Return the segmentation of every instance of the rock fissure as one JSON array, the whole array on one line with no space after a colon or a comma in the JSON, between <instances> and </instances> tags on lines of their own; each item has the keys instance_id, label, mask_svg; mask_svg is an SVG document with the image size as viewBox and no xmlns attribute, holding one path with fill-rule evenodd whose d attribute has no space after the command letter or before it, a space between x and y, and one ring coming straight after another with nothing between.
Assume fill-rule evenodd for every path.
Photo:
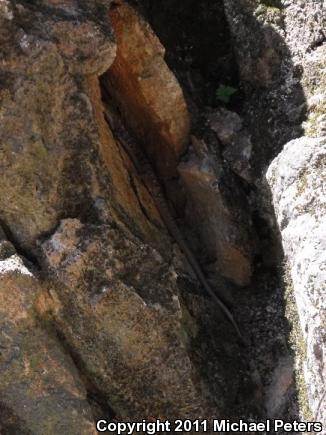
<instances>
[{"instance_id":1,"label":"rock fissure","mask_svg":"<svg viewBox=\"0 0 326 435\"><path fill-rule=\"evenodd\" d=\"M242 344L245 345L245 341L235 320L229 309L214 291L213 291L203 273L201 267L196 259L184 237L178 227L168 205L163 193L163 188L159 183L158 179L149 161L145 156L145 153L141 151L126 129L116 115L106 106L104 110L107 115L107 119L112 123L111 127L118 143L122 145L129 156L143 183L151 196L156 207L168 231L183 253L198 280L203 288L210 296L219 309L221 309L223 313L233 326ZM131 186L135 192L138 199L138 195L133 184ZM146 211L145 216L148 218Z\"/></svg>"},{"instance_id":2,"label":"rock fissure","mask_svg":"<svg viewBox=\"0 0 326 435\"><path fill-rule=\"evenodd\" d=\"M188 0L155 0L105 1L44 0L36 2L5 0L0 2L0 347L0 432L37 434L96 434L95 420L102 417L114 420L226 418L304 420L317 418L326 425L325 380L325 189L325 17L322 0ZM249 342L242 350L223 312L239 334Z\"/></svg>"},{"instance_id":3,"label":"rock fissure","mask_svg":"<svg viewBox=\"0 0 326 435\"><path fill-rule=\"evenodd\" d=\"M13 233L11 231L7 224L0 219L0 241L7 240L12 246L14 250L23 260L27 267L32 268L36 273L41 270L41 266L38 257L28 250L23 248L17 240ZM1 233L3 233L3 240L2 240Z\"/></svg>"}]
</instances>

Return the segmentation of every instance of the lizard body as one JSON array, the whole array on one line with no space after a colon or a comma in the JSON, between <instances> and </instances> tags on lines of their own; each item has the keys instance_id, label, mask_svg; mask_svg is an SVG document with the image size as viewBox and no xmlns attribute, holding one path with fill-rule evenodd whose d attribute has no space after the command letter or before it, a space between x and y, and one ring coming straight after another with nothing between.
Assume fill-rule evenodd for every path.
<instances>
[{"instance_id":1,"label":"lizard body","mask_svg":"<svg viewBox=\"0 0 326 435\"><path fill-rule=\"evenodd\" d=\"M164 224L172 237L176 242L186 258L197 278L205 290L212 298L217 305L222 311L225 316L233 326L242 343L245 344L244 340L237 324L231 312L219 297L213 291L203 273L199 264L184 238L175 221L170 211L163 194L162 189L155 174L151 164L144 154L134 145L131 137L117 115L105 105L104 106L106 119L110 126L114 134L130 158L145 186L149 192Z\"/></svg>"}]
</instances>

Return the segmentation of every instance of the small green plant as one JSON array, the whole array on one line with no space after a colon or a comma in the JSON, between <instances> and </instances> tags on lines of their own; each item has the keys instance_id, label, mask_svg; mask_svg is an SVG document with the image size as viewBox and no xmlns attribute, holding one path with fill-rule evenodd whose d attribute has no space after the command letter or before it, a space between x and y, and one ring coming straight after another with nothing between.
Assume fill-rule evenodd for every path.
<instances>
[{"instance_id":1,"label":"small green plant","mask_svg":"<svg viewBox=\"0 0 326 435\"><path fill-rule=\"evenodd\" d=\"M217 90L216 92L216 96L218 100L223 102L227 104L228 103L229 103L231 98L238 90L235 88L230 86L226 86L221 84Z\"/></svg>"}]
</instances>

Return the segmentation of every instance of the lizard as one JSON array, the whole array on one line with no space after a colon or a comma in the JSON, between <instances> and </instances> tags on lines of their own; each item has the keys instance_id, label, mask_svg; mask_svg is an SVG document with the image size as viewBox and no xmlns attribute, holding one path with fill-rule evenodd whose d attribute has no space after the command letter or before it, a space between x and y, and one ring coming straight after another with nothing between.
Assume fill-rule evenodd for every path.
<instances>
[{"instance_id":1,"label":"lizard","mask_svg":"<svg viewBox=\"0 0 326 435\"><path fill-rule=\"evenodd\" d=\"M185 256L199 282L207 293L214 301L234 328L242 344L246 345L245 341L235 320L231 312L221 299L214 292L208 282L198 262L176 223L170 211L157 177L149 160L143 152L138 147L134 145L134 141L118 115L104 101L104 115L116 140L120 143L132 162L144 185L150 194L161 218L171 236L175 241ZM109 94L107 89L104 91Z\"/></svg>"}]
</instances>

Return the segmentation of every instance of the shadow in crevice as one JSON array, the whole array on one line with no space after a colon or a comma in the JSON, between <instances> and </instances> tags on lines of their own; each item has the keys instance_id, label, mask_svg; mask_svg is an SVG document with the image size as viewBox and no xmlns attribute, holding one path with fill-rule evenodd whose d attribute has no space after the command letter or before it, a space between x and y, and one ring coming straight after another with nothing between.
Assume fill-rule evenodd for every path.
<instances>
[{"instance_id":1,"label":"shadow in crevice","mask_svg":"<svg viewBox=\"0 0 326 435\"><path fill-rule=\"evenodd\" d=\"M302 123L307 115L306 99L301 83L302 70L300 65L294 65L290 49L286 43L284 13L279 0L268 0L253 2L248 0L192 1L181 2L177 0L132 0L142 11L167 50L166 61L176 74L185 91L192 114L194 132L208 130L200 115L208 106L225 108L238 111L251 137L253 148L250 162L254 173L254 181L245 192L251 199L254 225L260 241L260 251L256 259L256 272L251 286L238 294L238 313L243 329L248 331L252 344L248 357L255 365L260 374L262 392L254 399L265 404L265 411L260 408L258 418L271 416L275 418L294 419L299 417L299 409L296 384L294 380L294 365L290 342L290 326L286 317L285 289L287 285L283 277L283 256L281 238L277 227L269 189L260 181L267 167L288 141L303 135ZM220 83L229 84L238 90L236 99L224 104L217 102L215 92ZM250 408L243 405L247 395L240 392L234 414L248 416ZM282 376L287 380L282 388Z\"/></svg>"},{"instance_id":2,"label":"shadow in crevice","mask_svg":"<svg viewBox=\"0 0 326 435\"><path fill-rule=\"evenodd\" d=\"M238 64L240 81L238 85L242 87L245 96L243 105L240 112L252 137L253 151L251 162L256 178L261 177L268 165L281 150L285 143L303 135L302 123L305 119L307 110L305 94L301 84L302 70L300 65L292 63L292 54L285 40L286 31L285 26L285 11L281 8L279 0L266 0L259 2L224 0L228 19L231 24L234 49Z\"/></svg>"},{"instance_id":3,"label":"shadow in crevice","mask_svg":"<svg viewBox=\"0 0 326 435\"><path fill-rule=\"evenodd\" d=\"M224 10L223 0L207 0L203 1L193 0L180 1L174 0L130 0L130 3L137 7L150 23L166 50L165 60L177 77L182 86L191 109L197 110L192 104L192 100L197 105L203 107L207 105L217 107L218 102L216 91L220 84L236 86L238 82L238 70L234 57L227 23Z\"/></svg>"},{"instance_id":4,"label":"shadow in crevice","mask_svg":"<svg viewBox=\"0 0 326 435\"><path fill-rule=\"evenodd\" d=\"M272 195L264 177L264 173L271 162L279 153L287 142L304 134L302 126L307 111L305 94L301 84L302 71L300 66L293 63L291 51L286 42L285 16L278 0L267 0L255 3L244 0L225 0L226 11L232 30L232 36L239 68L240 84L245 96L242 108L240 112L251 135L253 150L251 162L256 181L252 188L254 224L260 240L260 254L256 260L256 271L252 285L240 296L243 326L250 331L252 345L250 351L250 359L254 361L261 376L265 417L289 420L300 419L299 388L295 374L296 358L292 349L291 334L292 325L287 318L289 307L289 285L285 278L282 243L272 203Z\"/></svg>"},{"instance_id":5,"label":"shadow in crevice","mask_svg":"<svg viewBox=\"0 0 326 435\"><path fill-rule=\"evenodd\" d=\"M242 324L250 333L252 344L250 351L250 360L254 362L260 374L263 390L261 399L264 404L264 417L288 420L299 419L301 413L298 396L299 389L295 376L295 356L292 350L291 335L291 326L287 318L289 293L288 284L284 278L284 256L281 239L274 212L271 193L264 179L265 170L282 149L285 143L303 134L302 123L306 116L306 99L301 83L301 67L293 64L291 51L285 40L285 11L281 9L279 0L268 0L260 2L251 2L244 0L225 0L226 11L231 28L234 47L239 69L240 83L245 96L240 113L250 134L253 147L251 162L256 182L251 185L253 202L253 219L260 242L260 252L256 260L256 271L252 285L240 295Z\"/></svg>"},{"instance_id":6,"label":"shadow in crevice","mask_svg":"<svg viewBox=\"0 0 326 435\"><path fill-rule=\"evenodd\" d=\"M25 249L19 241L17 235L16 237L9 227L4 221L5 220L0 219L0 232L1 228L7 240L12 244L16 251L20 256L27 268L29 268L35 272L40 272L41 268L39 261L36 255L35 255L29 250Z\"/></svg>"}]
</instances>

